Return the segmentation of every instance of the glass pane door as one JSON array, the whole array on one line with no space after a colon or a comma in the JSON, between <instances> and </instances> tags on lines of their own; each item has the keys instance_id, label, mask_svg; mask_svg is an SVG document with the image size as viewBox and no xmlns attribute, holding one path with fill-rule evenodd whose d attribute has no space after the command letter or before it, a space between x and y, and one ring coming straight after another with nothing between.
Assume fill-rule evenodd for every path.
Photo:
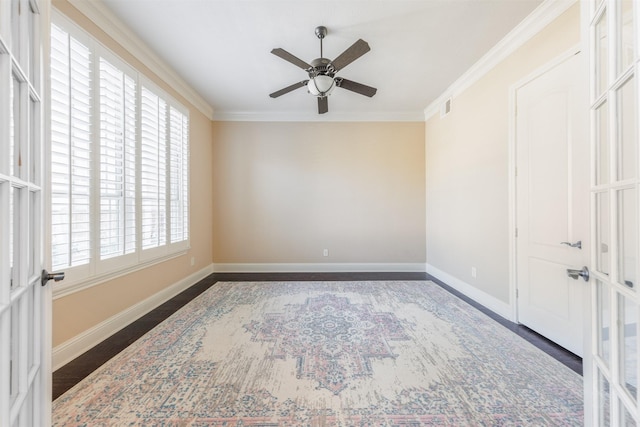
<instances>
[{"instance_id":1,"label":"glass pane door","mask_svg":"<svg viewBox=\"0 0 640 427\"><path fill-rule=\"evenodd\" d=\"M633 0L592 0L583 15L589 30L592 159L591 166L591 215L593 235L591 253L592 276L591 353L585 360L585 377L586 424L597 426L637 426L640 420L638 384L640 369L638 361L640 324L639 265L639 228L640 218L638 204L639 189L638 172L639 157L638 142L638 105L639 97L638 78L639 66L637 41L639 37L638 21L640 2Z\"/></svg>"},{"instance_id":2,"label":"glass pane door","mask_svg":"<svg viewBox=\"0 0 640 427\"><path fill-rule=\"evenodd\" d=\"M49 361L42 355L51 353L42 343L48 336L43 314L46 310L46 291L40 284L40 273L42 269L42 212L43 207L42 170L42 134L43 103L42 88L43 54L42 35L48 33L47 0L1 0L0 8L0 100L4 105L0 106L0 426L47 426L49 418L48 412L50 395L47 389L50 374Z\"/></svg>"}]
</instances>

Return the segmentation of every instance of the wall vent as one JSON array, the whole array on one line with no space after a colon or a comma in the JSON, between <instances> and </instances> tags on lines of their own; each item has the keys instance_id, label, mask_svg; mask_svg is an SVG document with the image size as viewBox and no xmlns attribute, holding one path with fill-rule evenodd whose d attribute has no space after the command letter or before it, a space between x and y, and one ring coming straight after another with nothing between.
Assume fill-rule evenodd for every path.
<instances>
[{"instance_id":1,"label":"wall vent","mask_svg":"<svg viewBox=\"0 0 640 427\"><path fill-rule=\"evenodd\" d=\"M447 115L451 110L451 98L449 98L442 104L441 108L440 115L441 118Z\"/></svg>"}]
</instances>

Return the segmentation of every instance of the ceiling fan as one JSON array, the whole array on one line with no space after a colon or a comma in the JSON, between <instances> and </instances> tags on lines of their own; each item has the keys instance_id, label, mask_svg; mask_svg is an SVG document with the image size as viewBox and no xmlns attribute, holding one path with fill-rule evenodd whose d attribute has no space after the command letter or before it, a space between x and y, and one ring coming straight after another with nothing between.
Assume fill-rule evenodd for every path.
<instances>
[{"instance_id":1,"label":"ceiling fan","mask_svg":"<svg viewBox=\"0 0 640 427\"><path fill-rule=\"evenodd\" d=\"M328 112L328 97L336 86L370 97L376 95L377 89L372 87L336 76L338 72L370 50L368 43L360 39L332 61L323 57L323 47L322 42L327 33L327 28L323 26L317 26L314 33L320 40L320 57L312 60L310 64L300 59L281 48L272 49L271 53L305 70L308 74L308 79L293 84L270 94L270 97L275 98L305 86L313 96L317 97L318 113L323 114Z\"/></svg>"}]
</instances>

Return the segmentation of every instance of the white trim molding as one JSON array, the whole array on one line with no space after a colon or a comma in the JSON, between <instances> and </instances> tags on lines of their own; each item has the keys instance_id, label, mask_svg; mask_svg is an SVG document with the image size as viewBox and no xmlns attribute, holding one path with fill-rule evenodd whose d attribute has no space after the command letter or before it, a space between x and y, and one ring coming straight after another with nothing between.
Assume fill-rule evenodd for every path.
<instances>
[{"instance_id":1,"label":"white trim molding","mask_svg":"<svg viewBox=\"0 0 640 427\"><path fill-rule=\"evenodd\" d=\"M411 112L383 112L337 113L330 113L323 115L319 115L315 113L293 112L223 112L213 113L213 121L231 121L246 122L250 121L261 122L265 121L272 122L424 122L424 117L423 112L418 110Z\"/></svg>"},{"instance_id":2,"label":"white trim molding","mask_svg":"<svg viewBox=\"0 0 640 427\"><path fill-rule=\"evenodd\" d=\"M211 120L214 112L212 106L203 98L181 77L165 62L157 55L114 14L99 0L68 0L72 5L104 31L119 44L151 70L166 83L173 87L183 97L204 115Z\"/></svg>"},{"instance_id":3,"label":"white trim molding","mask_svg":"<svg viewBox=\"0 0 640 427\"><path fill-rule=\"evenodd\" d=\"M512 314L512 309L510 305L451 275L427 263L426 266L426 272L439 280L492 311L508 320L513 321Z\"/></svg>"},{"instance_id":4,"label":"white trim molding","mask_svg":"<svg viewBox=\"0 0 640 427\"><path fill-rule=\"evenodd\" d=\"M462 93L539 32L556 19L579 0L546 0L538 7L472 66L437 98L424 109L424 117L425 121L440 112L441 105L449 98L454 98Z\"/></svg>"},{"instance_id":5,"label":"white trim molding","mask_svg":"<svg viewBox=\"0 0 640 427\"><path fill-rule=\"evenodd\" d=\"M213 273L213 263L206 267L171 285L161 291L117 314L63 343L58 345L53 349L52 364L54 371L58 369L109 337L173 297Z\"/></svg>"},{"instance_id":6,"label":"white trim molding","mask_svg":"<svg viewBox=\"0 0 640 427\"><path fill-rule=\"evenodd\" d=\"M282 272L425 272L425 263L213 263L213 271L216 273L236 273L249 272L253 273Z\"/></svg>"}]
</instances>

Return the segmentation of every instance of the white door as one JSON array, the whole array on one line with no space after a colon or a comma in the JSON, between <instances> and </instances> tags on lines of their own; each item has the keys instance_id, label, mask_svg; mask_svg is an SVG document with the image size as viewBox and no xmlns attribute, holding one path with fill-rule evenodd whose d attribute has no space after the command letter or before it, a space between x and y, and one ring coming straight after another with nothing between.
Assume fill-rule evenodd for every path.
<instances>
[{"instance_id":1,"label":"white door","mask_svg":"<svg viewBox=\"0 0 640 427\"><path fill-rule=\"evenodd\" d=\"M50 419L50 289L41 286L41 273L43 261L43 184L43 135L45 81L43 73L49 22L49 4L47 0L0 0L0 289L0 426L47 426Z\"/></svg>"},{"instance_id":2,"label":"white door","mask_svg":"<svg viewBox=\"0 0 640 427\"><path fill-rule=\"evenodd\" d=\"M517 166L516 189L517 257L518 321L576 354L583 355L583 301L588 289L584 281L570 278L567 274L567 268L580 268L588 263L588 247L589 223L588 219L589 157L586 71L582 65L582 54L573 54L516 89L516 148Z\"/></svg>"},{"instance_id":3,"label":"white door","mask_svg":"<svg viewBox=\"0 0 640 427\"><path fill-rule=\"evenodd\" d=\"M638 208L639 189L638 168L640 151L638 147L638 43L640 32L638 25L640 3L636 0L597 0L583 3L583 26L588 43L590 59L590 123L592 150L591 173L591 203L592 229L591 260L592 272L591 293L590 352L584 357L586 421L588 425L605 426L634 426L640 423L638 385L639 369L638 358L640 307L638 272L639 259L638 238L640 219Z\"/></svg>"}]
</instances>

